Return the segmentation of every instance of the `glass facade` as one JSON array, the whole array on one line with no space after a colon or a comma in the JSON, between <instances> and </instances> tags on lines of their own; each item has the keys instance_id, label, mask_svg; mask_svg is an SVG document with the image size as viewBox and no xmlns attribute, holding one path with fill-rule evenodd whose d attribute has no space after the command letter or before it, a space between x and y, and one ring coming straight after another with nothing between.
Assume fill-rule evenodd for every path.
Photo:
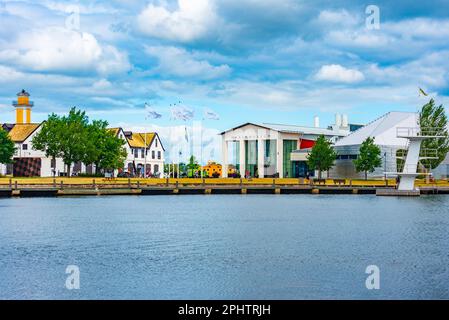
<instances>
[{"instance_id":1,"label":"glass facade","mask_svg":"<svg viewBox=\"0 0 449 320\"><path fill-rule=\"evenodd\" d=\"M247 173L252 177L256 177L254 176L258 175L258 170L257 166L258 162L258 151L257 153L258 141L256 140L248 140L246 141L245 142L245 157L246 169L245 174L247 170Z\"/></svg>"},{"instance_id":2,"label":"glass facade","mask_svg":"<svg viewBox=\"0 0 449 320\"><path fill-rule=\"evenodd\" d=\"M298 144L297 140L283 140L283 174L284 178L294 177L294 168L293 163L291 160L291 153L292 151L297 149L297 144Z\"/></svg>"},{"instance_id":3,"label":"glass facade","mask_svg":"<svg viewBox=\"0 0 449 320\"><path fill-rule=\"evenodd\" d=\"M236 167L236 171L240 173L240 144L237 140L237 142L233 141L235 142L232 142L233 148L232 147L233 151L232 155L233 159L233 163L235 163Z\"/></svg>"},{"instance_id":4,"label":"glass facade","mask_svg":"<svg viewBox=\"0 0 449 320\"><path fill-rule=\"evenodd\" d=\"M277 149L276 140L266 140L265 143L265 157L264 162L265 166L264 171L264 176L267 177L272 177L277 173L276 162Z\"/></svg>"},{"instance_id":5,"label":"glass facade","mask_svg":"<svg viewBox=\"0 0 449 320\"><path fill-rule=\"evenodd\" d=\"M289 177L296 177L294 178L303 177L307 177L307 172L311 176L315 175L314 174L313 170L311 171L310 172L306 161L292 161L292 175Z\"/></svg>"}]
</instances>

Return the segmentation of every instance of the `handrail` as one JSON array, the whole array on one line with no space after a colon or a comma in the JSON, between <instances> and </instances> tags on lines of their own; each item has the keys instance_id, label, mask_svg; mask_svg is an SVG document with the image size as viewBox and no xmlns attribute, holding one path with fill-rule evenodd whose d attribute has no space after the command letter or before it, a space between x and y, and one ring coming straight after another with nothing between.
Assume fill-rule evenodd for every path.
<instances>
[{"instance_id":1,"label":"handrail","mask_svg":"<svg viewBox=\"0 0 449 320\"><path fill-rule=\"evenodd\" d=\"M445 129L443 128L430 128L410 127L397 127L397 136L400 137L434 137L445 136Z\"/></svg>"}]
</instances>

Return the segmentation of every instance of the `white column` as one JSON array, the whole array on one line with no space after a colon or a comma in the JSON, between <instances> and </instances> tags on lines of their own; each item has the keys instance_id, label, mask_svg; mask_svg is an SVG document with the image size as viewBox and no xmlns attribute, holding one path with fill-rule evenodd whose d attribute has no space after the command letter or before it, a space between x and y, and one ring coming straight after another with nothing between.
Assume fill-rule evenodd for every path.
<instances>
[{"instance_id":1,"label":"white column","mask_svg":"<svg viewBox=\"0 0 449 320\"><path fill-rule=\"evenodd\" d=\"M277 154L276 161L276 170L279 174L279 178L283 178L283 142L282 138L278 136L278 137L276 141L276 150Z\"/></svg>"},{"instance_id":2,"label":"white column","mask_svg":"<svg viewBox=\"0 0 449 320\"><path fill-rule=\"evenodd\" d=\"M243 139L241 140L239 140L239 152L240 152L239 156L240 174L243 179L244 176L246 171L246 167L245 150L245 140Z\"/></svg>"},{"instance_id":3,"label":"white column","mask_svg":"<svg viewBox=\"0 0 449 320\"><path fill-rule=\"evenodd\" d=\"M258 148L257 152L258 158L258 172L259 178L264 178L264 173L265 167L264 169L265 160L264 162L265 154L265 140L261 139L258 139L258 144L257 142Z\"/></svg>"},{"instance_id":4,"label":"white column","mask_svg":"<svg viewBox=\"0 0 449 320\"><path fill-rule=\"evenodd\" d=\"M403 172L406 175L400 175L400 182L397 190L402 190L411 191L415 189L414 185L417 174L418 165L422 139L418 138L416 139L410 139L407 154L405 161Z\"/></svg>"},{"instance_id":5,"label":"white column","mask_svg":"<svg viewBox=\"0 0 449 320\"><path fill-rule=\"evenodd\" d=\"M227 142L225 139L225 134L223 134L222 137L222 178L227 178L228 176L228 147Z\"/></svg>"}]
</instances>

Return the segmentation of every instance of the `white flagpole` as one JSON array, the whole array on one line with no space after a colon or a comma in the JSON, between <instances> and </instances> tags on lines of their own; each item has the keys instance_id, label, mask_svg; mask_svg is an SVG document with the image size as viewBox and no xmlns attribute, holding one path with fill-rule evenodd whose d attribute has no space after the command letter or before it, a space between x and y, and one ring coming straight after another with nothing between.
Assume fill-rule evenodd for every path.
<instances>
[{"instance_id":1,"label":"white flagpole","mask_svg":"<svg viewBox=\"0 0 449 320\"><path fill-rule=\"evenodd\" d=\"M200 165L201 175L201 179L203 179L203 170L202 166L203 162L203 125L202 127L203 122L201 120L200 125Z\"/></svg>"},{"instance_id":2,"label":"white flagpole","mask_svg":"<svg viewBox=\"0 0 449 320\"><path fill-rule=\"evenodd\" d=\"M146 170L147 166L146 168L147 158L147 136L146 132L147 130L145 129L144 135L145 139L144 146L144 180L146 177Z\"/></svg>"}]
</instances>

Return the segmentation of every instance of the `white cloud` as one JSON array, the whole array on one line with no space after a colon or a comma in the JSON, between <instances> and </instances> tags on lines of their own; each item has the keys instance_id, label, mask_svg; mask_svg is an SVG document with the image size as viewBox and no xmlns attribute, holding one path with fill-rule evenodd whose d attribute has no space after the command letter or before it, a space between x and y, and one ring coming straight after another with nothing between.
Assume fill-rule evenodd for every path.
<instances>
[{"instance_id":1,"label":"white cloud","mask_svg":"<svg viewBox=\"0 0 449 320\"><path fill-rule=\"evenodd\" d=\"M5 82L7 82L16 81L20 79L23 79L24 75L24 74L13 69L12 68L0 65L0 83Z\"/></svg>"},{"instance_id":2,"label":"white cloud","mask_svg":"<svg viewBox=\"0 0 449 320\"><path fill-rule=\"evenodd\" d=\"M443 20L424 18L417 18L415 19L409 19L401 21L395 22L385 23L382 27L388 32L393 33L401 37L414 37L426 39L447 39L449 36L449 20L445 19Z\"/></svg>"},{"instance_id":3,"label":"white cloud","mask_svg":"<svg viewBox=\"0 0 449 320\"><path fill-rule=\"evenodd\" d=\"M353 26L357 24L357 23L361 23L360 19L356 16L352 14L351 14L346 10L340 10L336 11L328 10L325 10L321 11L318 17L318 22L321 24L329 26L342 25L349 26Z\"/></svg>"},{"instance_id":4,"label":"white cloud","mask_svg":"<svg viewBox=\"0 0 449 320\"><path fill-rule=\"evenodd\" d=\"M17 66L23 69L41 72L62 72L66 71L73 72L87 72L85 73L97 72L101 74L110 74L124 72L130 69L131 67L126 54L109 45L101 45L93 35L89 33L76 31L58 27L52 27L43 29L36 29L30 32L25 32L21 33L15 43L9 43L7 48L0 49L0 61L8 62Z\"/></svg>"},{"instance_id":5,"label":"white cloud","mask_svg":"<svg viewBox=\"0 0 449 320\"><path fill-rule=\"evenodd\" d=\"M157 6L150 4L140 13L137 19L138 26L143 33L155 37L174 41L187 42L204 37L218 20L212 1L208 0L178 0L178 8L172 12L164 6Z\"/></svg>"},{"instance_id":6,"label":"white cloud","mask_svg":"<svg viewBox=\"0 0 449 320\"><path fill-rule=\"evenodd\" d=\"M231 71L231 69L228 65L224 64L217 66L211 65L208 61L196 59L192 53L180 48L169 46L151 46L146 48L146 53L157 58L159 62L159 64L155 71L159 72L162 76L171 75L181 77L192 77L204 79L210 79L227 76Z\"/></svg>"},{"instance_id":7,"label":"white cloud","mask_svg":"<svg viewBox=\"0 0 449 320\"><path fill-rule=\"evenodd\" d=\"M323 65L320 69L315 75L315 80L326 81L346 83L355 83L364 80L364 76L363 73L355 69L349 69L337 64L330 65Z\"/></svg>"},{"instance_id":8,"label":"white cloud","mask_svg":"<svg viewBox=\"0 0 449 320\"><path fill-rule=\"evenodd\" d=\"M439 88L444 88L449 82L449 68L446 63L449 58L449 51L440 51L410 62L403 64L384 67L380 67L376 64L373 64L368 67L366 71L367 80L372 80L377 83L383 83L393 85L400 85L404 83L414 84L418 87L424 87L436 89Z\"/></svg>"}]
</instances>

